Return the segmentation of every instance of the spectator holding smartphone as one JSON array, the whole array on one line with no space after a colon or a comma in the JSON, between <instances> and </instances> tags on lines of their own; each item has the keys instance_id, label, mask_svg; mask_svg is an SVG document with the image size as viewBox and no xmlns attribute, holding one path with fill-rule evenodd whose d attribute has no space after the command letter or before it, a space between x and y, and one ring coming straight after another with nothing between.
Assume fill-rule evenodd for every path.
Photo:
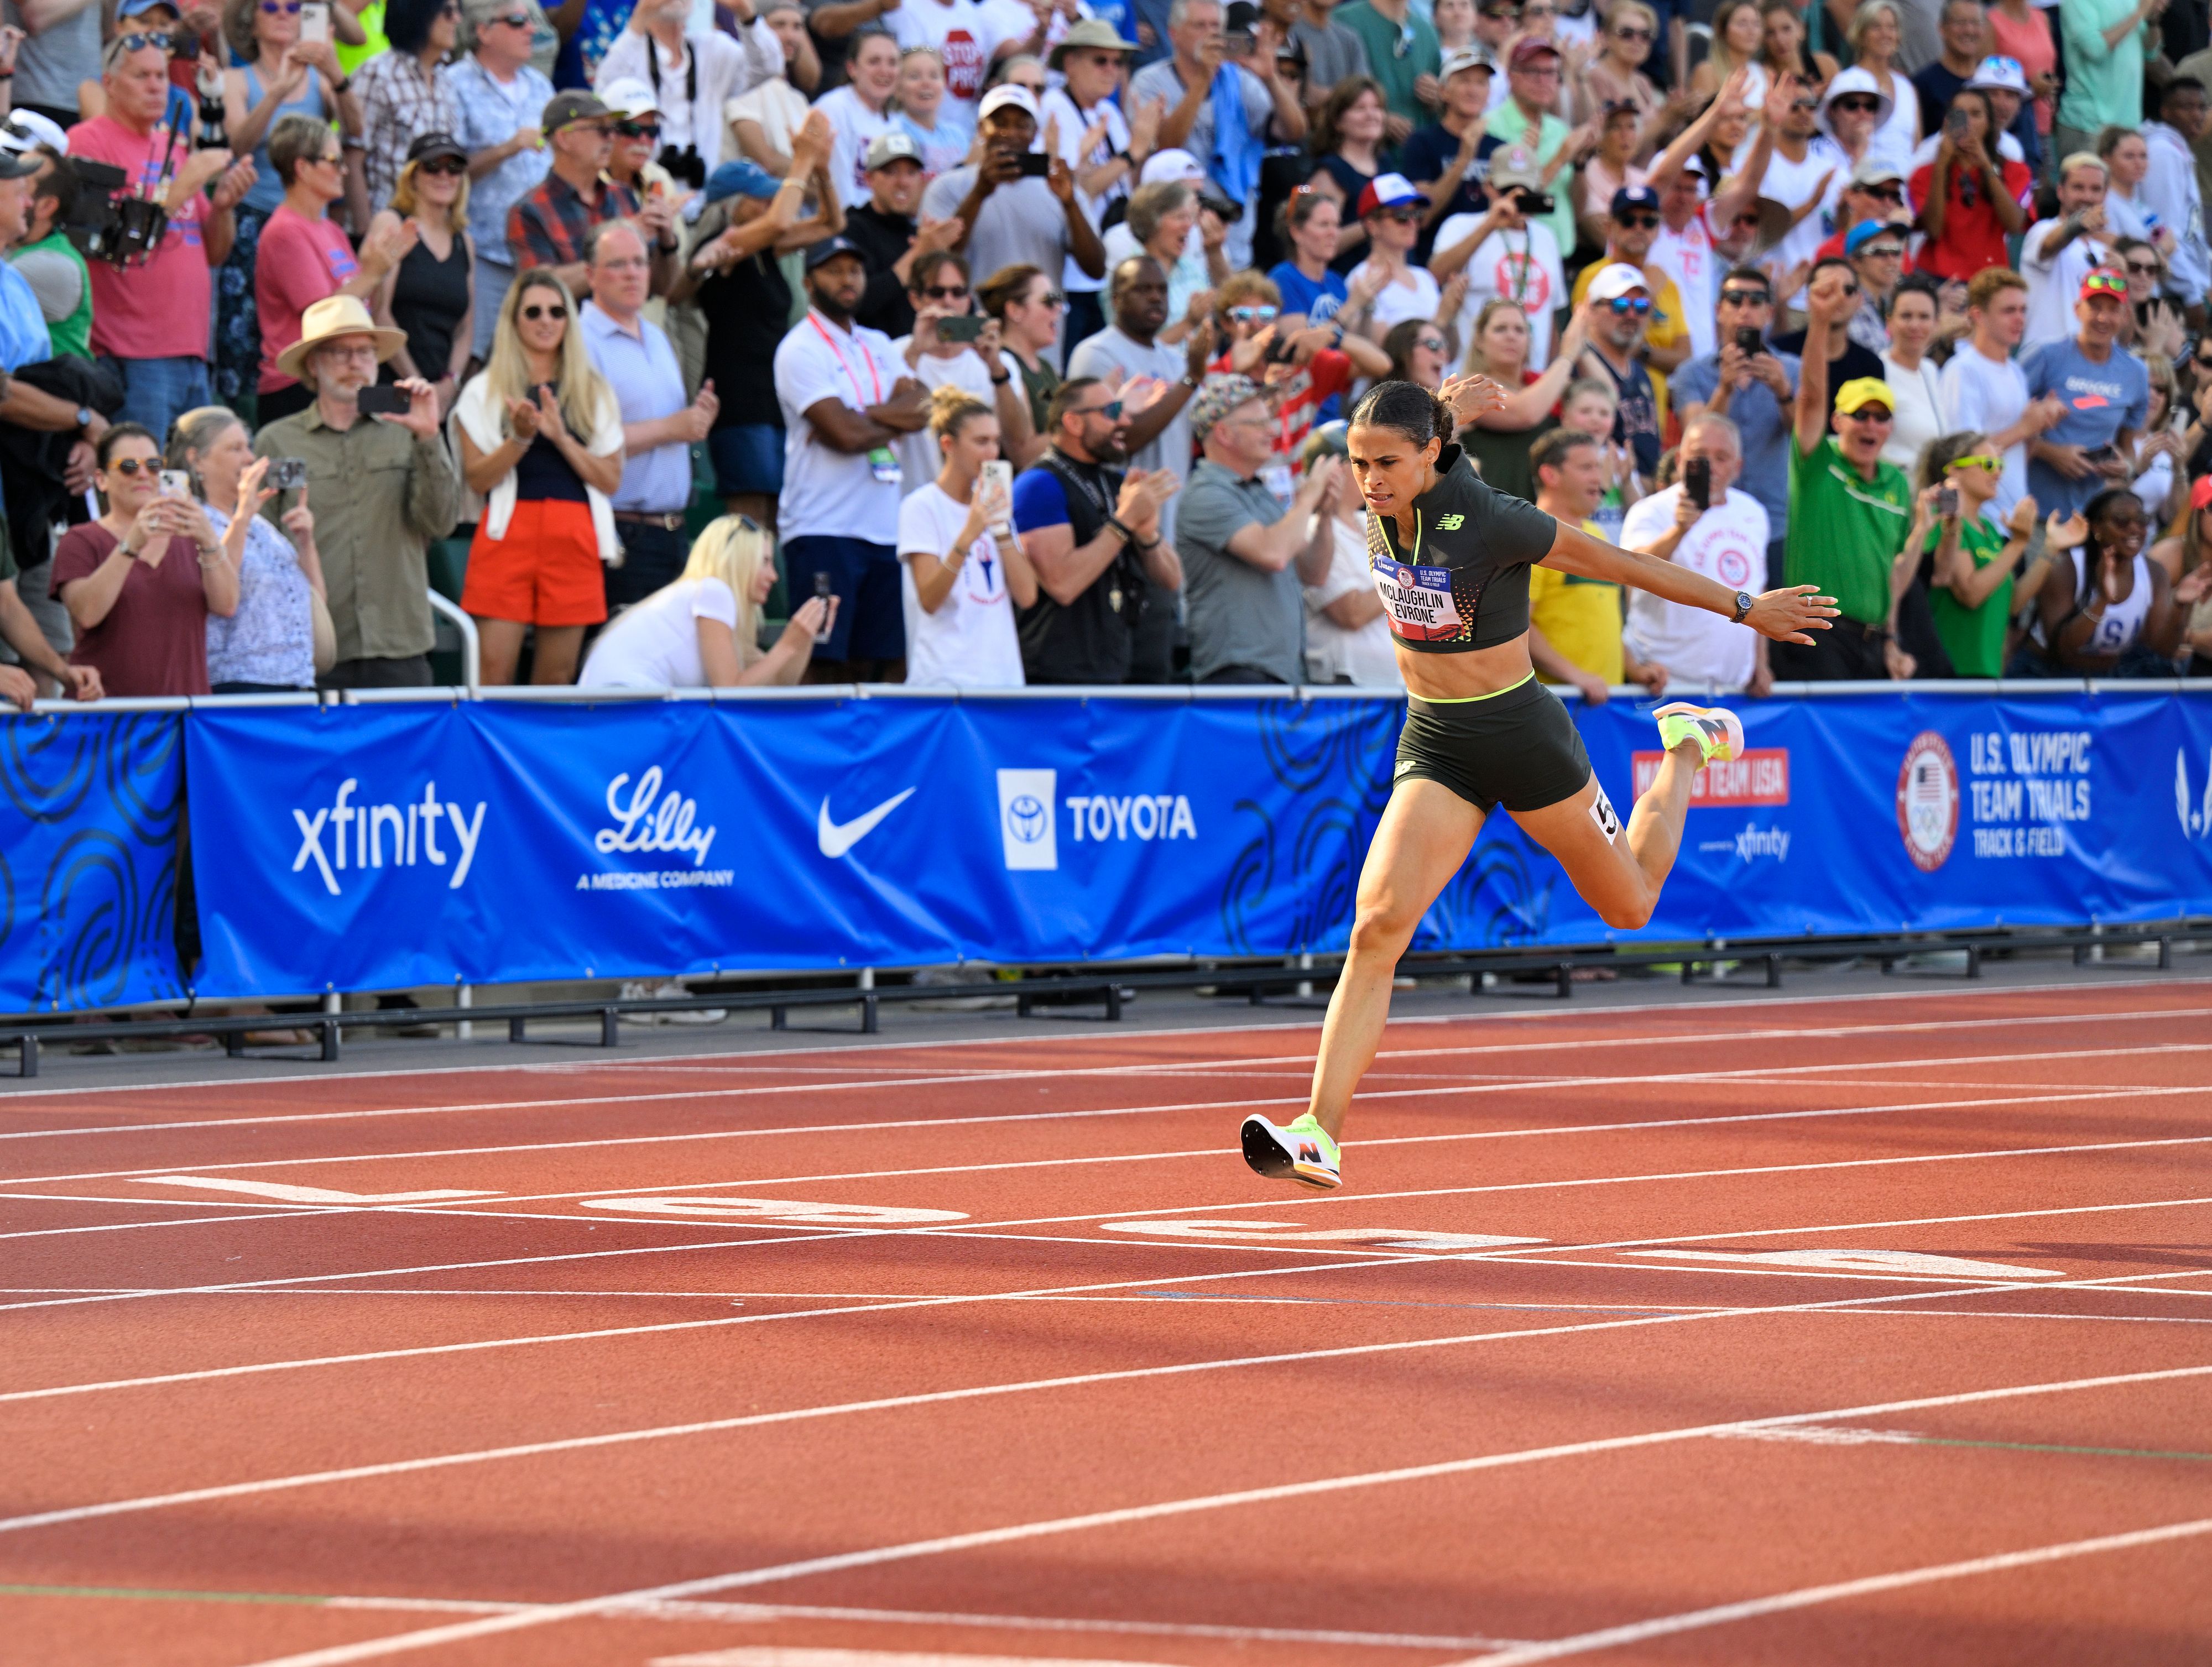
<instances>
[{"instance_id":1,"label":"spectator holding smartphone","mask_svg":"<svg viewBox=\"0 0 2212 1667\"><path fill-rule=\"evenodd\" d=\"M1768 516L1758 499L1734 488L1742 467L1742 445L1737 425L1709 409L1686 421L1677 455L1679 480L1631 507L1620 530L1622 547L1672 562L1739 592L1767 589L1766 554L1771 535ZM1629 592L1624 646L1627 656L1640 663L1664 664L1676 681L1694 688L1764 697L1772 688L1765 636L1707 610L1671 602L1640 590Z\"/></svg>"},{"instance_id":2,"label":"spectator holding smartphone","mask_svg":"<svg viewBox=\"0 0 2212 1667\"><path fill-rule=\"evenodd\" d=\"M428 594L426 543L450 531L459 508L459 482L440 428L437 397L428 384L415 379L371 394L369 403L404 408L363 410L380 364L402 345L402 332L378 328L360 300L342 294L316 303L304 315L301 341L288 350L279 367L316 388L315 402L301 412L263 427L254 443L259 455L302 458L320 512L318 551L329 585L338 658L319 682L324 688L421 687L429 683L428 654L434 635Z\"/></svg>"},{"instance_id":3,"label":"spectator holding smartphone","mask_svg":"<svg viewBox=\"0 0 2212 1667\"><path fill-rule=\"evenodd\" d=\"M908 645L908 683L986 688L1019 687L1024 682L1015 611L1035 606L1038 591L1036 573L1012 531L1011 465L999 479L1000 421L988 405L956 385L944 384L933 392L930 429L944 458L938 476L907 495L900 507L897 544Z\"/></svg>"},{"instance_id":4,"label":"spectator holding smartphone","mask_svg":"<svg viewBox=\"0 0 2212 1667\"><path fill-rule=\"evenodd\" d=\"M943 252L916 258L910 270L908 290L916 320L911 335L892 344L912 375L931 393L944 386L956 386L993 409L1009 450L1028 451L1032 438L1025 391L1002 351L1004 324L975 311L966 263L957 255ZM896 447L903 475L902 491L909 494L936 476L942 464L933 420L930 426L903 437Z\"/></svg>"},{"instance_id":5,"label":"spectator holding smartphone","mask_svg":"<svg viewBox=\"0 0 2212 1667\"><path fill-rule=\"evenodd\" d=\"M1922 204L1918 222L1928 235L1917 259L1917 269L1942 278L1968 281L1982 269L2008 264L2007 238L2023 230L2029 218L2033 179L2024 163L1998 155L1989 93L1965 88L1957 94L1944 120L1934 162L1914 170L1909 185L1913 202Z\"/></svg>"},{"instance_id":6,"label":"spectator holding smartphone","mask_svg":"<svg viewBox=\"0 0 2212 1667\"><path fill-rule=\"evenodd\" d=\"M774 647L764 651L759 646L763 607L777 580L776 565L769 536L747 515L727 515L710 523L693 545L681 576L617 616L597 639L578 680L584 688L721 688L796 684L806 670L817 636L830 624L837 598L810 597L795 608Z\"/></svg>"},{"instance_id":7,"label":"spectator holding smartphone","mask_svg":"<svg viewBox=\"0 0 2212 1667\"><path fill-rule=\"evenodd\" d=\"M981 99L979 131L982 142L980 161L938 175L923 195L924 219L954 219L961 227L951 246L965 255L973 270L988 273L1019 263L1048 272L1061 271L1068 261L1093 279L1105 276L1103 247L1078 197L1073 175L1064 158L1031 151L1039 130L1038 106L1027 89L1011 82L992 89Z\"/></svg>"},{"instance_id":8,"label":"spectator holding smartphone","mask_svg":"<svg viewBox=\"0 0 2212 1667\"><path fill-rule=\"evenodd\" d=\"M263 485L271 467L270 460L254 457L246 426L226 407L210 406L183 415L173 427L167 456L170 469L185 471L211 525L224 536L241 516L246 525L239 559L239 603L231 615L211 615L207 625L208 673L212 692L218 694L273 693L313 688L315 676L335 659L335 642L304 485L282 516L282 531L259 512L279 493Z\"/></svg>"},{"instance_id":9,"label":"spectator holding smartphone","mask_svg":"<svg viewBox=\"0 0 2212 1667\"><path fill-rule=\"evenodd\" d=\"M74 528L61 540L53 560L53 591L68 609L77 635L70 662L93 669L111 697L209 694L206 622L210 613L229 615L239 607L237 548L244 540L243 525L221 536L190 496L164 491L161 451L150 433L137 424L122 421L107 428L96 447L97 485L106 506L98 518Z\"/></svg>"},{"instance_id":10,"label":"spectator holding smartphone","mask_svg":"<svg viewBox=\"0 0 2212 1667\"><path fill-rule=\"evenodd\" d=\"M620 557L610 496L620 487L623 464L623 423L615 393L591 359L569 291L552 273L532 268L519 276L503 306L490 363L465 387L456 409L463 474L471 490L488 498L471 548L461 605L480 621L483 682L514 682L526 627L536 627L532 681L540 684L573 682L585 629L608 615L602 565Z\"/></svg>"}]
</instances>

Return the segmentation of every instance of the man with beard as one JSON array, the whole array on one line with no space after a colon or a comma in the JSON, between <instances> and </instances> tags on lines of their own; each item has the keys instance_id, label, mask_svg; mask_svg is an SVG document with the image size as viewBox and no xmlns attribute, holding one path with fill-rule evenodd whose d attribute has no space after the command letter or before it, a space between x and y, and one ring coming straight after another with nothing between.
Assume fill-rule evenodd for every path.
<instances>
[{"instance_id":1,"label":"man with beard","mask_svg":"<svg viewBox=\"0 0 2212 1667\"><path fill-rule=\"evenodd\" d=\"M809 312L783 340L775 356L775 380L786 433L786 463L778 517L787 575L799 597L828 592L837 598L826 639L816 646L811 675L820 681L880 681L904 657L900 566L890 534L897 524L902 473L892 446L901 436L921 429L928 418L928 397L881 332L855 323L854 315L866 286L866 267L858 249L843 237L832 237L806 252Z\"/></svg>"},{"instance_id":2,"label":"man with beard","mask_svg":"<svg viewBox=\"0 0 2212 1667\"><path fill-rule=\"evenodd\" d=\"M1028 89L1010 82L990 91L981 100L981 133L985 143L981 162L951 169L932 182L923 201L924 215L956 221L960 228L951 248L966 256L971 271L981 278L1015 264L1033 264L1046 273L1060 273L1068 259L1093 278L1105 272L1103 248L1077 196L1073 175L1063 156L1052 155L1045 178L1023 173L1024 162L1039 130L1038 106Z\"/></svg>"},{"instance_id":3,"label":"man with beard","mask_svg":"<svg viewBox=\"0 0 2212 1667\"><path fill-rule=\"evenodd\" d=\"M1642 336L1644 359L1654 368L1670 374L1691 357L1692 339L1682 300L1670 275L1648 259L1661 225L1660 194L1648 185L1627 185L1615 191L1609 203L1611 233L1602 261L1585 268L1571 297L1572 306L1580 307L1598 273L1616 264L1633 266L1642 273L1652 305Z\"/></svg>"},{"instance_id":4,"label":"man with beard","mask_svg":"<svg viewBox=\"0 0 2212 1667\"><path fill-rule=\"evenodd\" d=\"M1192 451L1185 407L1205 375L1213 342L1212 320L1201 321L1180 349L1158 343L1156 334L1167 323L1167 278L1157 260L1138 254L1124 260L1115 269L1109 296L1115 324L1077 346L1069 363L1070 375L1115 380L1129 409L1128 450L1139 467L1166 470L1179 486L1188 472Z\"/></svg>"},{"instance_id":5,"label":"man with beard","mask_svg":"<svg viewBox=\"0 0 2212 1667\"><path fill-rule=\"evenodd\" d=\"M1169 621L1182 578L1182 566L1160 524L1160 508L1179 483L1165 470L1119 469L1128 459L1132 423L1122 398L1099 379L1079 375L1060 385L1048 409L1049 448L1038 464L1016 479L1012 500L1013 523L1038 577L1039 597L1018 620L1026 682L1032 684L1114 684L1133 680L1139 621L1162 610L1152 597L1164 597Z\"/></svg>"},{"instance_id":6,"label":"man with beard","mask_svg":"<svg viewBox=\"0 0 2212 1667\"><path fill-rule=\"evenodd\" d=\"M894 130L872 139L863 157L871 200L847 212L845 234L860 252L868 273L866 287L854 316L860 324L896 339L913 333L915 315L908 291L908 274L917 256L954 246L962 232L959 220L916 221L915 210L927 182L917 142L902 130Z\"/></svg>"}]
</instances>

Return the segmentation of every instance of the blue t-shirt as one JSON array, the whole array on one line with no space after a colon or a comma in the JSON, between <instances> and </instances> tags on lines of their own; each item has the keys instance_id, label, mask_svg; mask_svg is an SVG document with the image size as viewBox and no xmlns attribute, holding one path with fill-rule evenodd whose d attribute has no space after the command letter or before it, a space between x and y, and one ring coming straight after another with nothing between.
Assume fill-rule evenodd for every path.
<instances>
[{"instance_id":1,"label":"blue t-shirt","mask_svg":"<svg viewBox=\"0 0 2212 1667\"><path fill-rule=\"evenodd\" d=\"M2088 359L2071 338L2046 343L2025 355L2021 362L2031 398L2055 392L2068 407L2065 415L2042 436L2049 443L2077 446L2091 452L2113 443L2122 427L2141 431L2148 417L2148 373L2139 358L2115 343L2102 363ZM2080 509L2111 483L2100 473L2074 481L2031 455L2027 488L2043 510L2069 514Z\"/></svg>"},{"instance_id":2,"label":"blue t-shirt","mask_svg":"<svg viewBox=\"0 0 2212 1667\"><path fill-rule=\"evenodd\" d=\"M1304 314L1309 324L1319 324L1334 317L1349 295L1343 275L1333 270L1325 272L1322 280L1309 279L1295 264L1285 260L1267 274L1280 293L1282 312ZM1314 421L1320 424L1338 420L1341 415L1341 396L1334 394L1316 409Z\"/></svg>"},{"instance_id":3,"label":"blue t-shirt","mask_svg":"<svg viewBox=\"0 0 2212 1667\"><path fill-rule=\"evenodd\" d=\"M0 260L0 369L12 373L24 366L49 360L54 355L52 339L42 310L30 283L10 264Z\"/></svg>"},{"instance_id":4,"label":"blue t-shirt","mask_svg":"<svg viewBox=\"0 0 2212 1667\"><path fill-rule=\"evenodd\" d=\"M1035 466L1015 476L1011 500L1013 524L1017 533L1027 533L1043 527L1069 524L1070 518L1064 486L1052 470Z\"/></svg>"},{"instance_id":5,"label":"blue t-shirt","mask_svg":"<svg viewBox=\"0 0 2212 1667\"><path fill-rule=\"evenodd\" d=\"M1794 446L1794 406L1784 406L1765 384L1754 380L1732 395L1727 415L1736 423L1741 435L1742 470L1735 485L1759 502L1768 516L1771 541L1779 543L1786 532L1791 458ZM1669 399L1677 409L1686 404L1710 404L1718 386L1718 356L1711 354L1686 362L1669 379ZM1770 347L1766 349L1780 362L1794 396L1801 372L1801 357Z\"/></svg>"}]
</instances>

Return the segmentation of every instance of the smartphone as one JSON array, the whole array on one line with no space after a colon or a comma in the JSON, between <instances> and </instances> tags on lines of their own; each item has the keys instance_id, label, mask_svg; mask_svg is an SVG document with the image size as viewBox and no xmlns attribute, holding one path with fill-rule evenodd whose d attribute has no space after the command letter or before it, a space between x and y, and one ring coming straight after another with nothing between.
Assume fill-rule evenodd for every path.
<instances>
[{"instance_id":1,"label":"smartphone","mask_svg":"<svg viewBox=\"0 0 2212 1667\"><path fill-rule=\"evenodd\" d=\"M302 43L326 43L330 38L329 5L321 0L307 0L300 7L299 39Z\"/></svg>"},{"instance_id":2,"label":"smartphone","mask_svg":"<svg viewBox=\"0 0 2212 1667\"><path fill-rule=\"evenodd\" d=\"M1010 460L988 460L982 464L978 488L986 492L1002 492L1010 494L1013 476L1013 467ZM1012 530L1009 522L1003 520L993 527L994 532L1002 536L1010 536Z\"/></svg>"},{"instance_id":3,"label":"smartphone","mask_svg":"<svg viewBox=\"0 0 2212 1667\"><path fill-rule=\"evenodd\" d=\"M357 409L362 415L400 415L409 410L411 401L407 392L393 385L369 385L361 389L356 397Z\"/></svg>"},{"instance_id":4,"label":"smartphone","mask_svg":"<svg viewBox=\"0 0 2212 1667\"><path fill-rule=\"evenodd\" d=\"M1049 174L1052 158L1048 153L1033 150L1023 153L1020 158L1019 177L1046 179Z\"/></svg>"},{"instance_id":5,"label":"smartphone","mask_svg":"<svg viewBox=\"0 0 2212 1667\"><path fill-rule=\"evenodd\" d=\"M1684 492L1692 504L1702 512L1711 507L1711 468L1710 458L1698 458L1687 460L1682 465L1681 475Z\"/></svg>"},{"instance_id":6,"label":"smartphone","mask_svg":"<svg viewBox=\"0 0 2212 1667\"><path fill-rule=\"evenodd\" d=\"M1255 50L1255 38L1253 33L1248 30L1229 31L1224 37L1224 56L1236 58L1249 58Z\"/></svg>"},{"instance_id":7,"label":"smartphone","mask_svg":"<svg viewBox=\"0 0 2212 1667\"><path fill-rule=\"evenodd\" d=\"M191 485L190 476L186 471L176 470L162 470L159 476L161 489L162 495L182 498L191 496Z\"/></svg>"},{"instance_id":8,"label":"smartphone","mask_svg":"<svg viewBox=\"0 0 2212 1667\"><path fill-rule=\"evenodd\" d=\"M971 343L978 340L988 321L983 316L971 315L941 318L936 321L937 334L942 341Z\"/></svg>"},{"instance_id":9,"label":"smartphone","mask_svg":"<svg viewBox=\"0 0 2212 1667\"><path fill-rule=\"evenodd\" d=\"M272 459L263 483L265 488L276 491L301 489L307 482L307 467L306 460L295 458L278 458Z\"/></svg>"},{"instance_id":10,"label":"smartphone","mask_svg":"<svg viewBox=\"0 0 2212 1667\"><path fill-rule=\"evenodd\" d=\"M1761 332L1754 327L1739 327L1735 332L1735 343L1741 352L1747 357L1753 356L1765 351L1765 343Z\"/></svg>"},{"instance_id":11,"label":"smartphone","mask_svg":"<svg viewBox=\"0 0 2212 1667\"><path fill-rule=\"evenodd\" d=\"M2119 455L2117 446L2111 443L2083 453L2084 461L2094 465L2100 465L2116 461Z\"/></svg>"},{"instance_id":12,"label":"smartphone","mask_svg":"<svg viewBox=\"0 0 2212 1667\"><path fill-rule=\"evenodd\" d=\"M1960 511L1960 494L1955 488L1947 486L1938 488L1933 500L1934 513L1940 518L1948 518L1956 516Z\"/></svg>"},{"instance_id":13,"label":"smartphone","mask_svg":"<svg viewBox=\"0 0 2212 1667\"><path fill-rule=\"evenodd\" d=\"M826 603L823 623L815 634L815 641L818 644L828 642L830 635L829 608L834 604L836 592L831 575L825 571L817 571L813 576L814 596Z\"/></svg>"},{"instance_id":14,"label":"smartphone","mask_svg":"<svg viewBox=\"0 0 2212 1667\"><path fill-rule=\"evenodd\" d=\"M1551 193L1523 188L1514 191L1515 205L1523 215L1531 216L1550 215L1556 209L1556 197Z\"/></svg>"},{"instance_id":15,"label":"smartphone","mask_svg":"<svg viewBox=\"0 0 2212 1667\"><path fill-rule=\"evenodd\" d=\"M1955 142L1966 137L1970 124L1970 118L1964 108L1953 108L1945 118L1944 129L1947 135Z\"/></svg>"}]
</instances>

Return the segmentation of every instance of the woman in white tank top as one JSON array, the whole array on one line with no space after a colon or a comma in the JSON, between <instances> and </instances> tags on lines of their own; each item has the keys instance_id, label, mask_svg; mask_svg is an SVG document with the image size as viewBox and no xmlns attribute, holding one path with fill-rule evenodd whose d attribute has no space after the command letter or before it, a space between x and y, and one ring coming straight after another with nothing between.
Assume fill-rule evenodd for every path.
<instances>
[{"instance_id":1,"label":"woman in white tank top","mask_svg":"<svg viewBox=\"0 0 2212 1667\"><path fill-rule=\"evenodd\" d=\"M2069 582L2043 585L2039 598L2041 641L2051 673L2088 676L2174 676L2184 621L2163 567L2143 555L2148 524L2142 501L2130 490L2108 490L2087 505L2087 541L2068 554L2068 565L2058 570Z\"/></svg>"}]
</instances>

